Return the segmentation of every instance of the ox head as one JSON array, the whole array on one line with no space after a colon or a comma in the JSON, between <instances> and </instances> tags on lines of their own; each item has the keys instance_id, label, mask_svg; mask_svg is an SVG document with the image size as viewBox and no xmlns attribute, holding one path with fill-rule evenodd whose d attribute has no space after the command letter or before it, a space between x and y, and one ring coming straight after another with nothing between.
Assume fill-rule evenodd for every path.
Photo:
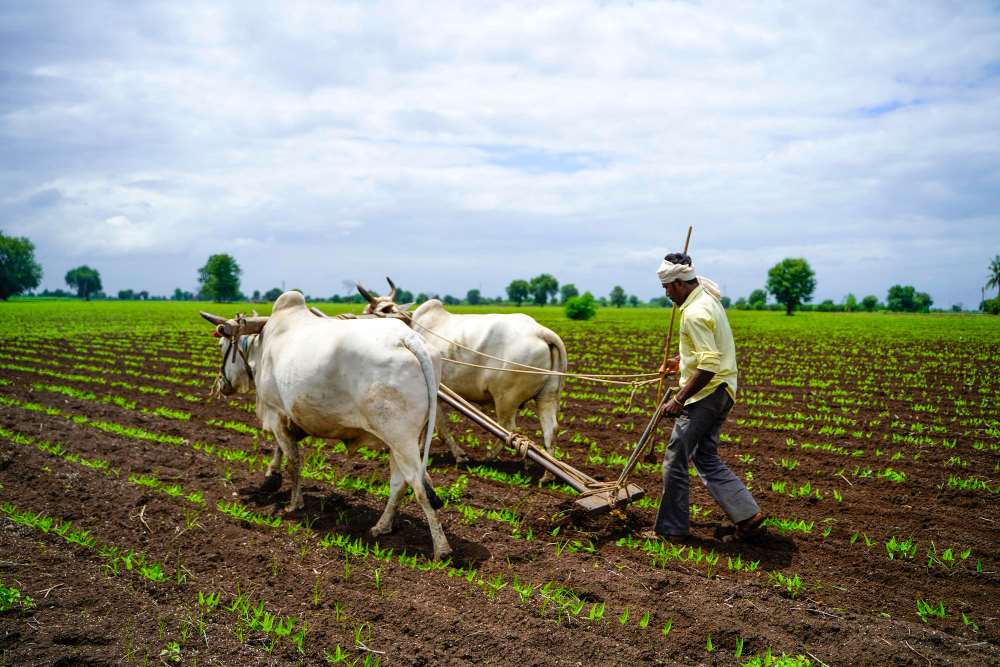
<instances>
[{"instance_id":1,"label":"ox head","mask_svg":"<svg viewBox=\"0 0 1000 667\"><path fill-rule=\"evenodd\" d=\"M393 315L404 314L413 306L413 303L399 305L395 301L397 289L391 278L385 277L390 287L390 293L385 296L375 296L370 293L359 283L357 283L357 288L359 292L368 302L368 306L364 312L368 314L373 314L380 317L388 317Z\"/></svg>"},{"instance_id":2,"label":"ox head","mask_svg":"<svg viewBox=\"0 0 1000 667\"><path fill-rule=\"evenodd\" d=\"M258 317L255 312L252 318L239 315L229 320L200 310L200 316L216 326L211 335L219 338L221 361L220 369L212 391L212 395L220 394L226 396L236 393L244 393L255 390L254 379L251 363L252 348L268 319L267 317Z\"/></svg>"}]
</instances>

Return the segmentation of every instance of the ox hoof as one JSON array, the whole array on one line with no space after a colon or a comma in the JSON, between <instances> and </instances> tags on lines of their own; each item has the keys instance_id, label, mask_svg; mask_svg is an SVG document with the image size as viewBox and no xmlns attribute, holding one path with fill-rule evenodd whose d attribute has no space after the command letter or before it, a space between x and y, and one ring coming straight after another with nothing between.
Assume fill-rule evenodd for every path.
<instances>
[{"instance_id":1,"label":"ox hoof","mask_svg":"<svg viewBox=\"0 0 1000 667\"><path fill-rule=\"evenodd\" d=\"M433 559L436 562L440 562L445 560L451 557L452 553L452 549L449 547L439 551L435 551Z\"/></svg>"},{"instance_id":2,"label":"ox hoof","mask_svg":"<svg viewBox=\"0 0 1000 667\"><path fill-rule=\"evenodd\" d=\"M280 472L274 473L265 477L258 490L263 493L272 493L278 491L282 484L282 476Z\"/></svg>"},{"instance_id":3,"label":"ox hoof","mask_svg":"<svg viewBox=\"0 0 1000 667\"><path fill-rule=\"evenodd\" d=\"M555 480L554 475L550 472L546 470L541 478L540 483L547 483Z\"/></svg>"},{"instance_id":4,"label":"ox hoof","mask_svg":"<svg viewBox=\"0 0 1000 667\"><path fill-rule=\"evenodd\" d=\"M392 525L385 525L378 523L372 527L369 532L372 537L378 537L392 532Z\"/></svg>"}]
</instances>

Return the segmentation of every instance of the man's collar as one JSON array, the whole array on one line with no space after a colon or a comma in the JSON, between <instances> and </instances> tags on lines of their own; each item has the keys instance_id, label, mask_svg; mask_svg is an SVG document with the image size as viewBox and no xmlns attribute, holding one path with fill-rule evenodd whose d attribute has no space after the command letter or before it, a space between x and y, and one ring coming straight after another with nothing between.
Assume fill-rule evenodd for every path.
<instances>
[{"instance_id":1,"label":"man's collar","mask_svg":"<svg viewBox=\"0 0 1000 667\"><path fill-rule=\"evenodd\" d=\"M703 287L699 284L688 296L685 300L683 304L678 307L682 311L692 303L695 299L699 295L704 291Z\"/></svg>"}]
</instances>

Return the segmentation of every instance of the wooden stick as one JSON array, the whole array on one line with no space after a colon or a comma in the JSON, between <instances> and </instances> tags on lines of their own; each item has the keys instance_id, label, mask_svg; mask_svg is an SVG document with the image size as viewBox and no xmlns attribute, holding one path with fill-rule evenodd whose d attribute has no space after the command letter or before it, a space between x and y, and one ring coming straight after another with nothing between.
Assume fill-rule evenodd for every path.
<instances>
[{"instance_id":1,"label":"wooden stick","mask_svg":"<svg viewBox=\"0 0 1000 667\"><path fill-rule=\"evenodd\" d=\"M666 371L666 365L669 358L672 339L672 336L677 309L677 303L672 304L672 311L664 348L663 359L663 370L660 374L657 395L657 404L663 396L664 391ZM684 254L688 253L689 244L693 226L689 226L684 246Z\"/></svg>"}]
</instances>

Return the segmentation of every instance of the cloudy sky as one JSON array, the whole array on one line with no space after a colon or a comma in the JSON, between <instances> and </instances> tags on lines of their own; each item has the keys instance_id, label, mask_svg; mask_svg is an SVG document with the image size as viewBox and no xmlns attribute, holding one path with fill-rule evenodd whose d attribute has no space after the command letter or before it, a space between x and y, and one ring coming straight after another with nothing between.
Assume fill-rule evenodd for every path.
<instances>
[{"instance_id":1,"label":"cloudy sky","mask_svg":"<svg viewBox=\"0 0 1000 667\"><path fill-rule=\"evenodd\" d=\"M696 267L736 298L764 285L767 268L786 256L805 256L817 273L816 300L885 293L893 283L913 284L942 306L978 304L989 260L1000 251L1000 10L994 2L830 3L599 2L489 3L476 2L158 3L34 1L0 3L0 230L33 239L45 273L43 287L58 288L66 271L84 262L99 269L107 292L130 287L163 294L197 287L197 270L213 252L230 252L244 268L243 290L297 287L317 296L343 292L344 279L359 279L379 289L386 273L411 290L463 295L470 287L497 296L511 279L547 272L600 296L617 283L644 299L660 293L654 271L662 254L680 247L689 223Z\"/></svg>"}]
</instances>

